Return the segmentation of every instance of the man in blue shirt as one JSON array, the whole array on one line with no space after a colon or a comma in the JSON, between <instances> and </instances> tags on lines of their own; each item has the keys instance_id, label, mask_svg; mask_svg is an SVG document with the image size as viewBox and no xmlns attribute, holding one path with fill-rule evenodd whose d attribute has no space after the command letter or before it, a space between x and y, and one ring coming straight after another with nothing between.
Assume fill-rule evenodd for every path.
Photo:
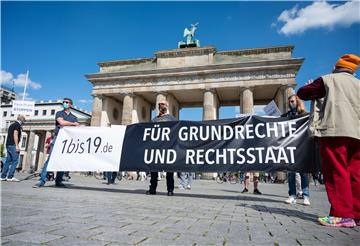
<instances>
[{"instance_id":1,"label":"man in blue shirt","mask_svg":"<svg viewBox=\"0 0 360 246\"><path fill-rule=\"evenodd\" d=\"M54 144L55 144L57 135L61 127L68 126L77 126L81 125L78 122L77 117L70 112L70 109L73 105L73 101L69 98L64 98L63 103L63 108L65 108L61 111L58 111L55 116L55 130L54 135L55 133L54 139L51 144L50 151L48 158L44 164L39 182L35 185L34 184L33 188L38 188L43 187L46 181L47 173L47 168L48 164ZM63 180L64 172L57 172L56 178L55 181L55 186L58 187L65 187L65 186L62 182Z\"/></svg>"}]
</instances>

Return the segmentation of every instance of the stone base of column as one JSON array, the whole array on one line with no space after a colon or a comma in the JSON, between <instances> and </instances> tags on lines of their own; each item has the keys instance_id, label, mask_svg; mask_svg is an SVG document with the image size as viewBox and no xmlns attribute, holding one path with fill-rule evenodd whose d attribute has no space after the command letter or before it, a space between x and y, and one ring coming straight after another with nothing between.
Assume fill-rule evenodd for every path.
<instances>
[{"instance_id":1,"label":"stone base of column","mask_svg":"<svg viewBox=\"0 0 360 246\"><path fill-rule=\"evenodd\" d=\"M286 178L286 173L284 172L278 171L277 173L276 171L277 181L278 182L282 183L285 182Z\"/></svg>"}]
</instances>

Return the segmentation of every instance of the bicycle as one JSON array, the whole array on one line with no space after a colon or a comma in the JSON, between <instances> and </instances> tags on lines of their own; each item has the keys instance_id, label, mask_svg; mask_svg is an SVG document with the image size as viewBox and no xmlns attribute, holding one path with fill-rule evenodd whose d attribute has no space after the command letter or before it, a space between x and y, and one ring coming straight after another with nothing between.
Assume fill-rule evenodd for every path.
<instances>
[{"instance_id":1,"label":"bicycle","mask_svg":"<svg viewBox=\"0 0 360 246\"><path fill-rule=\"evenodd\" d=\"M239 182L239 176L238 178L237 174L231 173L230 174L224 173L226 174L222 173L218 173L217 177L216 178L216 182L220 184L224 183L225 182L229 182L231 184L235 184Z\"/></svg>"}]
</instances>

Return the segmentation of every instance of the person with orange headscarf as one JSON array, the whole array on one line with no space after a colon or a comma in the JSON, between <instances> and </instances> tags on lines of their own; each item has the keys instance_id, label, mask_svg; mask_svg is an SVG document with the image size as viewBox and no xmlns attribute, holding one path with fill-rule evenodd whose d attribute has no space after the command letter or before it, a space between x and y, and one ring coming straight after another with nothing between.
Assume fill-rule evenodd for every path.
<instances>
[{"instance_id":1,"label":"person with orange headscarf","mask_svg":"<svg viewBox=\"0 0 360 246\"><path fill-rule=\"evenodd\" d=\"M318 219L319 223L326 226L339 227L349 227L360 226L360 80L353 76L360 62L360 57L353 54L346 54L338 60L332 73L327 75L322 76L299 89L297 95L304 100L314 100L309 127L311 132L314 136L319 138L320 146L320 152L322 159L322 169L327 193L331 208L329 216L323 217Z\"/></svg>"}]
</instances>

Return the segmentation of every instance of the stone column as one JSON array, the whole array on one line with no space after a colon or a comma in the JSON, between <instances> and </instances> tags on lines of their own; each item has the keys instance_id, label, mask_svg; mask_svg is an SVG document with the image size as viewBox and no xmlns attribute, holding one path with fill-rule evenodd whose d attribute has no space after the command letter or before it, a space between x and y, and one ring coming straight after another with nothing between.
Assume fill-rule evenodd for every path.
<instances>
[{"instance_id":1,"label":"stone column","mask_svg":"<svg viewBox=\"0 0 360 246\"><path fill-rule=\"evenodd\" d=\"M123 102L122 119L122 125L125 125L132 124L132 113L134 106L134 95L132 94L126 94L124 97Z\"/></svg>"},{"instance_id":2,"label":"stone column","mask_svg":"<svg viewBox=\"0 0 360 246\"><path fill-rule=\"evenodd\" d=\"M284 112L287 112L289 110L288 103L288 97L294 94L295 93L293 87L287 86L289 87L285 87L284 90L283 94L284 96L283 95L284 99Z\"/></svg>"},{"instance_id":3,"label":"stone column","mask_svg":"<svg viewBox=\"0 0 360 246\"><path fill-rule=\"evenodd\" d=\"M219 104L217 95L215 90L213 89L208 89L210 90L205 90L203 97L203 120L216 120L218 117L218 108Z\"/></svg>"},{"instance_id":4,"label":"stone column","mask_svg":"<svg viewBox=\"0 0 360 246\"><path fill-rule=\"evenodd\" d=\"M179 119L179 103L175 97L171 94L168 94L167 96L167 100L169 103L169 114L173 115L176 119Z\"/></svg>"},{"instance_id":5,"label":"stone column","mask_svg":"<svg viewBox=\"0 0 360 246\"><path fill-rule=\"evenodd\" d=\"M219 102L215 89L208 89L204 91L203 98L203 120L214 120L218 119L218 110ZM207 173L202 173L202 179L205 179L210 180L215 178L217 173L211 173L205 172Z\"/></svg>"},{"instance_id":6,"label":"stone column","mask_svg":"<svg viewBox=\"0 0 360 246\"><path fill-rule=\"evenodd\" d=\"M293 87L289 86L285 86L284 88L283 86L283 113L288 111L289 110L288 103L288 97L293 94L294 94L294 90ZM286 179L286 172L278 171L277 173L276 171L277 179L280 182L284 182Z\"/></svg>"},{"instance_id":7,"label":"stone column","mask_svg":"<svg viewBox=\"0 0 360 246\"><path fill-rule=\"evenodd\" d=\"M45 147L45 143L48 138L51 134L51 131L46 131L44 136L46 137L42 140L38 140L41 141L43 144L41 149L40 147L40 151L42 151L42 153L39 158L39 160L38 162L36 171L41 171L46 160L48 155L47 154L47 148Z\"/></svg>"},{"instance_id":8,"label":"stone column","mask_svg":"<svg viewBox=\"0 0 360 246\"><path fill-rule=\"evenodd\" d=\"M240 93L240 110L241 114L252 114L253 112L254 101L253 96L253 92L252 88L243 88Z\"/></svg>"},{"instance_id":9,"label":"stone column","mask_svg":"<svg viewBox=\"0 0 360 246\"><path fill-rule=\"evenodd\" d=\"M167 95L169 95L165 92L159 92L156 97L155 112L157 116L159 114L159 110L158 105L160 101L165 100L167 101Z\"/></svg>"},{"instance_id":10,"label":"stone column","mask_svg":"<svg viewBox=\"0 0 360 246\"><path fill-rule=\"evenodd\" d=\"M103 103L103 97L100 95L96 95L94 96L93 97L92 115L91 122L91 126L100 126L101 124L101 119Z\"/></svg>"},{"instance_id":11,"label":"stone column","mask_svg":"<svg viewBox=\"0 0 360 246\"><path fill-rule=\"evenodd\" d=\"M35 132L34 131L30 131L30 132L28 135L28 143L26 149L26 158L23 162L22 171L25 172L30 172L31 170L32 163L33 159L32 155L32 151L34 147L35 136Z\"/></svg>"},{"instance_id":12,"label":"stone column","mask_svg":"<svg viewBox=\"0 0 360 246\"><path fill-rule=\"evenodd\" d=\"M285 112L284 95L284 91L283 93L284 88L280 87L276 93L275 98L274 100L281 113L284 113Z\"/></svg>"}]
</instances>

